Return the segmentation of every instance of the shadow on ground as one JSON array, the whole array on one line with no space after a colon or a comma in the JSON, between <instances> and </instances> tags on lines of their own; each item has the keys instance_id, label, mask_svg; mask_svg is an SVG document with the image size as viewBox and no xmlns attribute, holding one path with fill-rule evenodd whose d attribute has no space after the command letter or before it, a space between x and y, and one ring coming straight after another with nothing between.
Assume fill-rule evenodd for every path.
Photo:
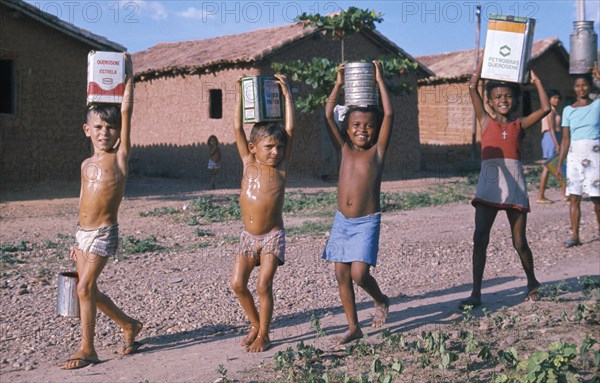
<instances>
[{"instance_id":1,"label":"shadow on ground","mask_svg":"<svg viewBox=\"0 0 600 383\"><path fill-rule=\"evenodd\" d=\"M451 298L443 299L443 297L463 293L467 296L472 285L466 284L446 289L442 289L413 296L390 297L392 306L402 305L407 308L398 311L392 307L385 326L379 329L370 331L370 319L361 321L360 325L371 338L385 330L392 332L407 332L417 330L432 331L440 326L449 325L463 316L458 307L460 299ZM244 329L235 326L218 324L216 325L179 333L152 337L144 339L145 347L139 352L150 353L163 350L186 348L201 343L228 342L235 338L240 341L245 336ZM311 326L311 312L279 317L274 321L271 335L274 347L289 343L306 342L317 338L316 330ZM470 314L476 317L485 316L481 308L486 307L492 313L505 307L513 307L523 302L525 295L525 285L482 294L483 305L473 310ZM561 295L583 290L578 277L542 283L542 293L551 294L553 299L560 299ZM333 315L342 314L343 310L341 306L319 309L315 314L319 317L320 325L328 336L341 334L347 330L346 325L328 324ZM522 279L514 277L503 277L484 281L484 290ZM358 310L373 310L372 302L363 302L356 305ZM422 299L440 298L438 302L430 304L418 304Z\"/></svg>"}]
</instances>

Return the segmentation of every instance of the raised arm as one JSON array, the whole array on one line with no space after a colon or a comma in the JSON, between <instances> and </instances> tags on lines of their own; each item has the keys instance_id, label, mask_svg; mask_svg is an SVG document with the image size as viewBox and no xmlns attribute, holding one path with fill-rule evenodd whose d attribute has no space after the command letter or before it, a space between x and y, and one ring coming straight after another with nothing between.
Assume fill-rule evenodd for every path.
<instances>
[{"instance_id":1,"label":"raised arm","mask_svg":"<svg viewBox=\"0 0 600 383\"><path fill-rule=\"evenodd\" d=\"M130 158L129 157L131 146L130 134L131 130L131 120L133 111L134 99L134 90L133 67L130 53L124 52L125 66L125 71L126 75L125 82L125 87L123 99L121 106L121 120L120 143L118 149L119 157L126 161Z\"/></svg>"},{"instance_id":2,"label":"raised arm","mask_svg":"<svg viewBox=\"0 0 600 383\"><path fill-rule=\"evenodd\" d=\"M333 144L335 148L339 151L343 145L344 141L341 133L334 118L334 109L337 104L337 101L340 90L344 83L343 72L344 74L344 64L340 64L338 67L337 72L336 82L329 97L328 97L325 108L325 116L327 123L329 133Z\"/></svg>"},{"instance_id":3,"label":"raised arm","mask_svg":"<svg viewBox=\"0 0 600 383\"><path fill-rule=\"evenodd\" d=\"M287 135L287 142L286 149L284 157L285 164L288 165L290 161L291 157L292 149L293 133L295 125L295 117L293 101L287 80L285 76L281 74L275 74L282 91L284 97L285 117L285 131Z\"/></svg>"},{"instance_id":4,"label":"raised arm","mask_svg":"<svg viewBox=\"0 0 600 383\"><path fill-rule=\"evenodd\" d=\"M381 97L383 109L383 117L381 126L379 131L377 143L377 149L382 159L389 145L393 124L393 106L386 86L383 77L383 70L380 61L373 61L375 68L375 76Z\"/></svg>"},{"instance_id":5,"label":"raised arm","mask_svg":"<svg viewBox=\"0 0 600 383\"><path fill-rule=\"evenodd\" d=\"M476 118L482 128L487 125L487 120L489 116L485 109L483 100L479 92L478 87L480 77L483 64L483 59L480 60L474 73L473 73L469 83L469 92L473 107L475 112Z\"/></svg>"},{"instance_id":6,"label":"raised arm","mask_svg":"<svg viewBox=\"0 0 600 383\"><path fill-rule=\"evenodd\" d=\"M246 135L243 129L242 112L242 100L243 94L241 77L237 81L236 104L235 114L234 119L234 133L239 154L243 162L250 153L248 148L248 144L247 140Z\"/></svg>"},{"instance_id":7,"label":"raised arm","mask_svg":"<svg viewBox=\"0 0 600 383\"><path fill-rule=\"evenodd\" d=\"M540 101L540 108L535 111L526 117L521 119L521 125L523 129L527 129L538 122L543 118L550 113L551 107L546 93L540 80L537 76L533 70L530 71L531 77L531 83L535 85L537 90Z\"/></svg>"}]
</instances>

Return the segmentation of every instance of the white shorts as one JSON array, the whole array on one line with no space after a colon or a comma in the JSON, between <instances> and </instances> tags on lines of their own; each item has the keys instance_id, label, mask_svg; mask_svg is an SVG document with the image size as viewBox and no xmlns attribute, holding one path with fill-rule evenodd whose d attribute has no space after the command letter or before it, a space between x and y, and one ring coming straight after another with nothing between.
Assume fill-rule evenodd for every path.
<instances>
[{"instance_id":1,"label":"white shorts","mask_svg":"<svg viewBox=\"0 0 600 383\"><path fill-rule=\"evenodd\" d=\"M576 140L571 142L567 159L567 180L566 195L574 195L596 197L600 197L600 140Z\"/></svg>"},{"instance_id":2,"label":"white shorts","mask_svg":"<svg viewBox=\"0 0 600 383\"><path fill-rule=\"evenodd\" d=\"M208 166L208 170L209 170L219 169L221 164L217 163L211 159L209 159Z\"/></svg>"}]
</instances>

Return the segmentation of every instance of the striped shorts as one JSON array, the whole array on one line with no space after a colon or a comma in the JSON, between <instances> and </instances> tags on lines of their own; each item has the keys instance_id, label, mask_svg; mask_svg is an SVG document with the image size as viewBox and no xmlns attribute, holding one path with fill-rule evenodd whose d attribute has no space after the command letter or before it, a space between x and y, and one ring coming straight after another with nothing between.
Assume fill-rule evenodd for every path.
<instances>
[{"instance_id":1,"label":"striped shorts","mask_svg":"<svg viewBox=\"0 0 600 383\"><path fill-rule=\"evenodd\" d=\"M257 261L256 265L260 265L260 259L261 255L270 255L276 257L279 265L283 265L285 262L285 230L282 229L277 231L257 236L244 231L242 231L240 238L239 252L243 256L252 258Z\"/></svg>"},{"instance_id":2,"label":"striped shorts","mask_svg":"<svg viewBox=\"0 0 600 383\"><path fill-rule=\"evenodd\" d=\"M104 257L113 256L117 253L118 245L118 224L108 225L97 229L89 230L81 229L78 225L76 235L77 248L84 252Z\"/></svg>"}]
</instances>

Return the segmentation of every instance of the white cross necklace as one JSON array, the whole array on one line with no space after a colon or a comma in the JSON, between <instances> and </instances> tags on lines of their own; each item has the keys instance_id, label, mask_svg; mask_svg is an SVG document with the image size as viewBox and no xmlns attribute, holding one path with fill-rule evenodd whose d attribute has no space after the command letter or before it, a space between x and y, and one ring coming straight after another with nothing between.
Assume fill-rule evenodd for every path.
<instances>
[{"instance_id":1,"label":"white cross necklace","mask_svg":"<svg viewBox=\"0 0 600 383\"><path fill-rule=\"evenodd\" d=\"M507 132L505 128L502 133L503 139L506 140L507 134Z\"/></svg>"}]
</instances>

